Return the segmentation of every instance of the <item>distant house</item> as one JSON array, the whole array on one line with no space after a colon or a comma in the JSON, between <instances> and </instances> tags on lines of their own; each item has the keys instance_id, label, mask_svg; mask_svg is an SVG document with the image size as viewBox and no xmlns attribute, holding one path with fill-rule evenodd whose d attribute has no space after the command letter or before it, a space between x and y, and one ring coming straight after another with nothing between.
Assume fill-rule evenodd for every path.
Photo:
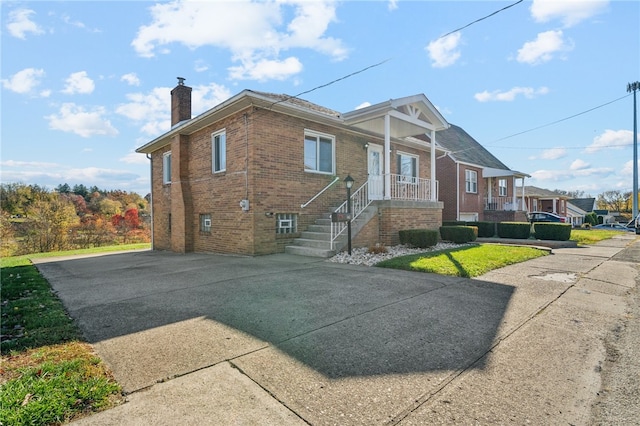
<instances>
[{"instance_id":1,"label":"distant house","mask_svg":"<svg viewBox=\"0 0 640 426\"><path fill-rule=\"evenodd\" d=\"M567 204L567 217L572 226L577 227L581 226L585 222L585 218L588 212L584 210L571 202L573 201L568 199Z\"/></svg>"},{"instance_id":2,"label":"distant house","mask_svg":"<svg viewBox=\"0 0 640 426\"><path fill-rule=\"evenodd\" d=\"M540 211L553 213L563 217L568 217L567 204L569 197L550 190L540 188L533 186L524 186L524 193L521 186L518 189L518 194L524 198L525 202L525 207L528 212Z\"/></svg>"},{"instance_id":3,"label":"distant house","mask_svg":"<svg viewBox=\"0 0 640 426\"><path fill-rule=\"evenodd\" d=\"M459 126L453 125L437 133L436 143L447 150L446 154L437 158L436 171L440 187L440 198L444 203L443 220L478 221L526 221L525 211L522 197L518 197L516 190L517 181L522 187L528 174L512 170L499 160Z\"/></svg>"},{"instance_id":4,"label":"distant house","mask_svg":"<svg viewBox=\"0 0 640 426\"><path fill-rule=\"evenodd\" d=\"M433 140L450 125L423 94L386 101L344 114L294 97L246 90L195 117L191 117L191 89L180 79L171 93L172 129L136 150L150 156L152 183L153 249L162 250L230 253L253 255L286 252L317 256L329 256L346 245L347 218L352 215L353 246L368 246L379 242L389 245L398 244L398 230L417 228L438 229L442 222L443 203L439 200L435 166L436 158L446 152L421 137L426 134ZM345 179L348 175L354 179L351 214L346 201Z\"/></svg>"}]
</instances>

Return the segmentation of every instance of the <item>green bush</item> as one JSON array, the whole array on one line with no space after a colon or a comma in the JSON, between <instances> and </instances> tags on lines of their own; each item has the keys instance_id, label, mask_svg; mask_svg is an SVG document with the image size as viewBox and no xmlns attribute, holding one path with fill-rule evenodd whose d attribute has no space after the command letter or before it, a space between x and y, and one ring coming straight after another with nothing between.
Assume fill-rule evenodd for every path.
<instances>
[{"instance_id":1,"label":"green bush","mask_svg":"<svg viewBox=\"0 0 640 426\"><path fill-rule=\"evenodd\" d=\"M531 225L529 222L501 222L497 224L497 233L500 238L527 239L528 239L530 235Z\"/></svg>"},{"instance_id":2,"label":"green bush","mask_svg":"<svg viewBox=\"0 0 640 426\"><path fill-rule=\"evenodd\" d=\"M571 224L561 223L534 223L534 233L536 238L542 240L568 241L570 239L572 227Z\"/></svg>"},{"instance_id":3,"label":"green bush","mask_svg":"<svg viewBox=\"0 0 640 426\"><path fill-rule=\"evenodd\" d=\"M478 237L485 238L494 237L495 233L496 224L493 222L479 221L474 222L467 222L465 226L472 226L478 228Z\"/></svg>"},{"instance_id":4,"label":"green bush","mask_svg":"<svg viewBox=\"0 0 640 426\"><path fill-rule=\"evenodd\" d=\"M594 212L589 212L585 217L585 223L587 223L593 226L597 225L598 223L598 217L596 213Z\"/></svg>"},{"instance_id":5,"label":"green bush","mask_svg":"<svg viewBox=\"0 0 640 426\"><path fill-rule=\"evenodd\" d=\"M440 234L443 240L450 241L454 243L461 244L471 242L476 240L478 233L478 228L474 226L441 226L440 229Z\"/></svg>"},{"instance_id":6,"label":"green bush","mask_svg":"<svg viewBox=\"0 0 640 426\"><path fill-rule=\"evenodd\" d=\"M400 230L399 233L400 243L414 247L420 248L424 248L431 247L436 245L438 241L438 231L434 230L426 229L413 229L411 230Z\"/></svg>"},{"instance_id":7,"label":"green bush","mask_svg":"<svg viewBox=\"0 0 640 426\"><path fill-rule=\"evenodd\" d=\"M443 221L442 226L466 226L467 224L467 222L463 221Z\"/></svg>"}]
</instances>

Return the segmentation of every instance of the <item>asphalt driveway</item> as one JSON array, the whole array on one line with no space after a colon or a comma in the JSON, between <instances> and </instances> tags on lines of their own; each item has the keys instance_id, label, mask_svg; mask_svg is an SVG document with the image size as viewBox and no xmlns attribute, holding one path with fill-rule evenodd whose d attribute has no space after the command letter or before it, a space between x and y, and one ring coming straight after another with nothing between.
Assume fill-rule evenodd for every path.
<instances>
[{"instance_id":1,"label":"asphalt driveway","mask_svg":"<svg viewBox=\"0 0 640 426\"><path fill-rule=\"evenodd\" d=\"M129 404L87 419L84 424L111 424L136 418L147 419L140 424L211 424L306 424L376 424L418 421L434 416L434 409L417 415L426 400L435 397L461 376L493 376L496 362L504 357L520 372L541 361L550 350L545 345L545 320L556 326L566 321L554 334L561 341L572 341L557 358L542 365L561 365L568 353L578 363L548 377L559 380L545 405L566 404L553 393L566 393L570 404L598 384L584 372L594 373L592 364L602 351L572 328L583 309L548 320L553 305L588 274L607 275L606 261L625 246L624 240L617 246L594 251L567 249L567 257L553 256L548 267L537 260L498 271L488 279L462 279L426 274L332 263L323 260L283 254L252 258L247 257L143 251L79 258L39 260L37 267L50 282L68 310L129 395ZM623 295L607 293L607 315L623 315ZM581 392L569 387L563 375L580 375ZM509 386L492 384L489 388L501 398L509 398ZM625 275L628 288L633 285L636 269L630 267ZM529 328L529 335L520 337L519 332ZM538 334L535 344L528 339Z\"/></svg>"}]
</instances>

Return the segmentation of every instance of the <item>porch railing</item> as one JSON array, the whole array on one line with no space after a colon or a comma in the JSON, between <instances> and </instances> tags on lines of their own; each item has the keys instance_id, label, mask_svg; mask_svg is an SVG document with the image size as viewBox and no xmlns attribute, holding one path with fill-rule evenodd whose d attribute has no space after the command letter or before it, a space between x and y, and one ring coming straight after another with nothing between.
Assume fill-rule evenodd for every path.
<instances>
[{"instance_id":1,"label":"porch railing","mask_svg":"<svg viewBox=\"0 0 640 426\"><path fill-rule=\"evenodd\" d=\"M331 182L308 201L300 206L301 208L305 208L306 207L323 193L340 179L340 178L336 176L332 182Z\"/></svg>"},{"instance_id":2,"label":"porch railing","mask_svg":"<svg viewBox=\"0 0 640 426\"><path fill-rule=\"evenodd\" d=\"M429 179L413 177L408 177L403 175L391 174L391 184L390 191L391 199L399 200L418 201L428 201L432 200L431 193L431 180ZM438 200L438 181L436 181L436 193L433 199Z\"/></svg>"},{"instance_id":3,"label":"porch railing","mask_svg":"<svg viewBox=\"0 0 640 426\"><path fill-rule=\"evenodd\" d=\"M363 185L353 192L351 196L352 207L351 214L352 212L352 217L351 221L355 220L371 203L368 194L368 182L365 182ZM335 245L335 241L347 228L347 222L331 222L331 250L333 250ZM337 213L348 213L349 210L347 200L334 211Z\"/></svg>"},{"instance_id":4,"label":"porch railing","mask_svg":"<svg viewBox=\"0 0 640 426\"><path fill-rule=\"evenodd\" d=\"M515 204L512 197L492 197L491 199L487 198L484 199L485 206L485 210L506 211L518 211L522 210L521 205L522 202L521 199L516 199Z\"/></svg>"}]
</instances>

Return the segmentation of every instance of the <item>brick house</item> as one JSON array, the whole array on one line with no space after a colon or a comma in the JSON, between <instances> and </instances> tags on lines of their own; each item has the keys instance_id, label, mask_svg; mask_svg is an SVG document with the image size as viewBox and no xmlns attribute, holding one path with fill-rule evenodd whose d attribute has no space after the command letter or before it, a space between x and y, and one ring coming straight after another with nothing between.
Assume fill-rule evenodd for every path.
<instances>
[{"instance_id":1,"label":"brick house","mask_svg":"<svg viewBox=\"0 0 640 426\"><path fill-rule=\"evenodd\" d=\"M436 152L431 143L416 137L428 133L432 138L450 125L423 94L388 101L343 114L294 97L246 90L195 117L191 118L191 89L182 78L171 92L172 129L139 148L137 152L147 154L151 161L153 236L153 249L180 252L210 252L254 255L287 252L327 257L344 247L346 222L331 222L331 212L347 213L345 177L352 176L355 184L351 190L353 247L383 243L387 245L398 244L398 230L417 228L437 228L441 225L443 204L438 199L438 186L434 168Z\"/></svg>"},{"instance_id":2,"label":"brick house","mask_svg":"<svg viewBox=\"0 0 640 426\"><path fill-rule=\"evenodd\" d=\"M451 124L449 128L437 133L436 139L437 145L447 150L446 155L436 157L437 176L440 183L440 200L444 202L443 221L527 221L522 196L518 197L516 191L517 180L521 180L523 187L525 177L531 177L527 174L510 169L473 138L461 127Z\"/></svg>"},{"instance_id":3,"label":"brick house","mask_svg":"<svg viewBox=\"0 0 640 426\"><path fill-rule=\"evenodd\" d=\"M549 190L533 186L525 186L523 187L518 187L517 190L518 194L524 198L526 210L529 212L547 212L556 214L563 217L568 217L569 215L567 206L570 198L568 196Z\"/></svg>"}]
</instances>

